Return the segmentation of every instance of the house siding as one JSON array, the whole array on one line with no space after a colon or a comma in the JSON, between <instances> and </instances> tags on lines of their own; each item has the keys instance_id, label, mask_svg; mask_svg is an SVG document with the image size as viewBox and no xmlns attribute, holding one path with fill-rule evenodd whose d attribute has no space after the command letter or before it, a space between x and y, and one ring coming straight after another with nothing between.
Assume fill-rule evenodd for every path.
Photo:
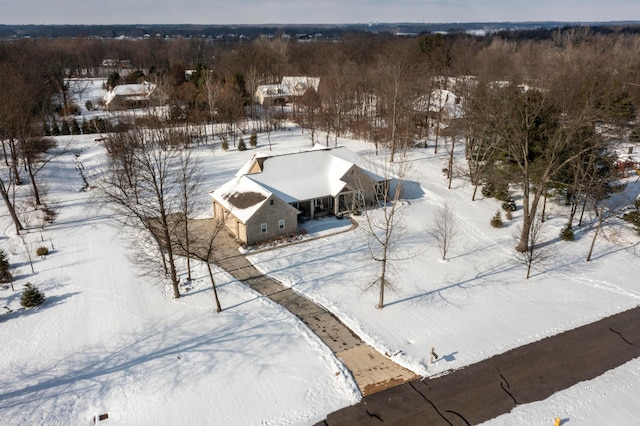
<instances>
[{"instance_id":1,"label":"house siding","mask_svg":"<svg viewBox=\"0 0 640 426\"><path fill-rule=\"evenodd\" d=\"M244 242L249 245L253 245L261 242L268 241L283 235L291 234L297 232L297 210L277 197L271 196L251 218L246 224L245 237ZM261 224L267 223L267 232L261 232ZM284 230L279 228L279 220L285 220ZM269 200L275 200L272 206Z\"/></svg>"},{"instance_id":2,"label":"house siding","mask_svg":"<svg viewBox=\"0 0 640 426\"><path fill-rule=\"evenodd\" d=\"M356 190L362 191L363 198L367 204L377 201L376 194L376 184L374 180L361 169L354 165L342 178L345 183L355 191Z\"/></svg>"},{"instance_id":3,"label":"house siding","mask_svg":"<svg viewBox=\"0 0 640 426\"><path fill-rule=\"evenodd\" d=\"M212 204L213 208L213 215L216 219L225 221L225 227L238 239L246 243L247 241L247 226L243 223L235 216L227 210L221 205L214 200Z\"/></svg>"}]
</instances>

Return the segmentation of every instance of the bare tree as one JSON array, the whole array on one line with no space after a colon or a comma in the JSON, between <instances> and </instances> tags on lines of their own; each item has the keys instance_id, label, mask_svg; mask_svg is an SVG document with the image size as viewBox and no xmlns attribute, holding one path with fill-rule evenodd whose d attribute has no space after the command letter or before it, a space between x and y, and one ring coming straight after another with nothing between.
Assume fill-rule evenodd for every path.
<instances>
[{"instance_id":1,"label":"bare tree","mask_svg":"<svg viewBox=\"0 0 640 426\"><path fill-rule=\"evenodd\" d=\"M376 208L370 209L363 205L363 212L366 222L362 228L366 235L366 240L370 258L380 265L380 272L376 279L367 288L377 288L379 293L377 308L383 310L385 292L386 288L393 288L389 278L391 263L400 258L395 251L396 243L401 233L401 216L402 204L401 197L403 189L402 179L408 172L408 162L400 161L395 163L387 162L382 168L382 173L386 183L376 191Z\"/></svg>"},{"instance_id":2,"label":"bare tree","mask_svg":"<svg viewBox=\"0 0 640 426\"><path fill-rule=\"evenodd\" d=\"M597 221L595 227L595 231L590 246L586 261L591 261L596 241L601 235L606 239L610 238L605 234L604 225L610 220L617 217L623 208L631 204L637 195L632 191L628 191L626 186L623 191L618 193L610 197L608 195L600 193L600 197L592 193L588 197L593 206Z\"/></svg>"},{"instance_id":3,"label":"bare tree","mask_svg":"<svg viewBox=\"0 0 640 426\"><path fill-rule=\"evenodd\" d=\"M316 141L316 131L318 124L318 118L321 106L321 98L313 87L311 87L306 90L303 96L301 96L298 103L302 114L300 122L302 126L307 128L310 134L312 147Z\"/></svg>"},{"instance_id":4,"label":"bare tree","mask_svg":"<svg viewBox=\"0 0 640 426\"><path fill-rule=\"evenodd\" d=\"M180 154L178 168L176 172L176 177L179 189L179 219L176 225L182 228L177 234L184 235L184 246L186 253L191 253L190 246L189 219L193 212L195 207L195 203L200 188L201 176L198 172L199 162L191 156L190 150L182 150ZM187 279L191 281L191 269L190 256L187 256Z\"/></svg>"},{"instance_id":5,"label":"bare tree","mask_svg":"<svg viewBox=\"0 0 640 426\"><path fill-rule=\"evenodd\" d=\"M7 189L1 176L0 179L0 194L7 208L14 223L17 234L20 234L20 231L24 230L24 227L19 219L14 206L10 199L8 194Z\"/></svg>"},{"instance_id":6,"label":"bare tree","mask_svg":"<svg viewBox=\"0 0 640 426\"><path fill-rule=\"evenodd\" d=\"M450 248L457 231L457 227L454 213L451 207L446 204L435 212L433 222L432 228L428 231L431 236L436 242L442 256L442 260L445 261Z\"/></svg>"},{"instance_id":7,"label":"bare tree","mask_svg":"<svg viewBox=\"0 0 640 426\"><path fill-rule=\"evenodd\" d=\"M534 220L529 229L528 245L526 250L516 252L516 254L527 267L526 279L529 279L532 266L541 262L548 258L547 248L540 244L540 241L543 236L542 228L544 223L539 215ZM513 236L517 241L520 237L520 231Z\"/></svg>"},{"instance_id":8,"label":"bare tree","mask_svg":"<svg viewBox=\"0 0 640 426\"><path fill-rule=\"evenodd\" d=\"M122 147L126 155L121 159L112 159L100 185L108 203L125 225L146 231L157 245L165 270L171 281L175 299L180 297L179 284L174 251L174 236L175 222L174 215L180 212L180 179L175 179L175 173L180 164L181 152L172 142L169 129L165 127L146 129L136 127L126 133L123 140L127 145ZM134 178L123 172L123 162L127 162L129 171L134 174Z\"/></svg>"},{"instance_id":9,"label":"bare tree","mask_svg":"<svg viewBox=\"0 0 640 426\"><path fill-rule=\"evenodd\" d=\"M222 217L209 220L200 220L191 222L188 230L193 241L187 246L184 239L180 238L176 240L179 247L186 252L188 257L193 257L205 263L207 267L208 273L212 287L217 313L222 311L215 280L211 264L215 259L214 255L218 249L218 237L221 231L225 230L225 224L229 214L227 211Z\"/></svg>"},{"instance_id":10,"label":"bare tree","mask_svg":"<svg viewBox=\"0 0 640 426\"><path fill-rule=\"evenodd\" d=\"M388 139L390 150L390 162L394 162L396 153L403 144L406 148L408 141L401 138L402 132L408 125L409 118L412 114L413 102L417 98L412 79L415 78L416 62L415 52L409 50L406 46L399 43L393 43L385 47L385 53L379 57L379 75L377 79L377 89L379 94L378 109L382 114L388 134Z\"/></svg>"}]
</instances>

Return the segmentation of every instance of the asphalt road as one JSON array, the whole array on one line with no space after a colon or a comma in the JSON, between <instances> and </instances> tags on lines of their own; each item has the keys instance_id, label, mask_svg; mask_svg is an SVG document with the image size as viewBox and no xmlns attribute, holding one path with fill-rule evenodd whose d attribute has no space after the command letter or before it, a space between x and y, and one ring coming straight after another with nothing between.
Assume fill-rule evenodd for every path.
<instances>
[{"instance_id":1,"label":"asphalt road","mask_svg":"<svg viewBox=\"0 0 640 426\"><path fill-rule=\"evenodd\" d=\"M595 378L612 369L640 356L640 307L633 309L582 327L526 345L438 378L412 381L363 398L360 403L330 414L320 425L338 426L343 425L475 425L509 412L517 405L542 400L579 382ZM548 424L552 425L554 419L550 418Z\"/></svg>"}]
</instances>

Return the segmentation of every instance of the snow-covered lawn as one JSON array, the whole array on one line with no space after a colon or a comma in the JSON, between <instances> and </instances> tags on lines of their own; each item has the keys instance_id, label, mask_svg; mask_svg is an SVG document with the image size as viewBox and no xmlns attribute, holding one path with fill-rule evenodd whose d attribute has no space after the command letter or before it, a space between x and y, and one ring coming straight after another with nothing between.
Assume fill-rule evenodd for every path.
<instances>
[{"instance_id":1,"label":"snow-covered lawn","mask_svg":"<svg viewBox=\"0 0 640 426\"><path fill-rule=\"evenodd\" d=\"M366 222L360 215L361 226L354 232L332 236L297 246L250 255L250 259L258 268L308 296L335 313L355 331L382 352L399 353L394 360L421 374L431 375L464 366L516 347L640 305L638 236L618 228L618 245L598 239L594 261L585 261L591 239L590 228L577 232L577 242L559 241L558 232L566 222L562 207L555 205L547 207L548 219L543 226L548 260L534 267L531 278L526 281L526 267L516 257L514 236L521 214L520 210L500 229L491 228L489 221L500 205L495 199L479 199L471 203L472 188L462 180L454 181L455 188L448 191L441 170L446 158L434 156L431 150L414 151L411 170L406 180L419 183L421 191L408 192L402 211L401 233L395 251L401 259L393 262L392 282L397 290L386 293L384 310L376 310L377 292L363 290L375 278L379 267L370 257L366 248ZM436 244L427 231L432 225L434 213L446 203L455 212L457 231L447 260L443 262ZM432 346L445 358L441 361L429 366L429 353ZM630 180L627 191L638 193L638 183Z\"/></svg>"},{"instance_id":2,"label":"snow-covered lawn","mask_svg":"<svg viewBox=\"0 0 640 426\"><path fill-rule=\"evenodd\" d=\"M17 291L0 290L0 302L14 312L0 314L0 424L89 424L94 414L109 413L109 424L314 424L331 412L359 401L360 395L350 375L326 347L293 316L220 271L216 275L224 311L217 315L205 268L198 264L189 290L179 300L172 300L162 280L137 263L122 229L114 229L111 216L92 196L96 191L81 192L82 181L73 161L77 153L90 183L106 153L92 135L59 137L59 149L70 148L41 171L49 190L47 197L60 211L55 223L41 230L36 226L24 237L32 253L41 244L54 249L45 259L34 259L35 275L31 271L22 241L16 235L2 205L0 248L8 252ZM412 151L403 207L402 233L395 251L404 259L393 262L392 281L397 290L387 292L385 309L376 310L377 292L364 290L376 275L378 265L368 257L362 225L356 230L250 255L250 260L260 269L331 310L366 341L384 353L397 353L393 360L427 377L467 365L505 351L640 305L638 236L618 226L609 230L610 241L599 239L592 262L585 261L593 230L589 225L578 231L576 243L559 242L558 232L565 223L563 207L550 203L545 230L549 260L534 267L531 278L525 281L526 267L515 259L513 234L521 215L518 210L503 229L493 229L488 223L500 204L491 198L471 202L472 187L460 178L449 191L441 171L446 165L445 154L434 155L431 148ZM582 424L606 424L614 409L620 424L638 410L638 361L633 361L584 386L579 385L542 402L521 407L495 424L547 424L555 417L582 419L580 400L593 411ZM210 216L209 190L227 181L256 151L195 149L204 166L205 185L198 203L198 217ZM454 210L459 228L447 261L443 262L427 232L435 211L446 203ZM274 150L288 152L310 148L309 135L294 129L271 134ZM19 310L20 290L27 281L36 284L48 298L37 310ZM370 158L372 146L343 138L339 143ZM429 351L433 345L442 359L429 366ZM632 177L626 190L638 195L640 185ZM266 135L259 135L259 150L267 150ZM616 385L615 398L605 396L613 381ZM577 402L564 412L566 397Z\"/></svg>"},{"instance_id":3,"label":"snow-covered lawn","mask_svg":"<svg viewBox=\"0 0 640 426\"><path fill-rule=\"evenodd\" d=\"M54 224L42 230L36 228L24 236L32 253L41 244L53 248L46 258L34 260L35 275L31 271L25 250L2 206L0 248L8 252L17 291L0 290L1 303L14 312L0 314L0 425L67 425L90 424L94 415L109 413L109 424L133 425L220 424L311 424L323 419L328 413L356 402L361 396L350 375L327 347L289 312L241 284L222 271L215 273L224 310L216 315L206 266L197 265L189 291L175 301L159 277L137 264L121 229L114 228L107 209L100 209L92 191L81 192L83 181L75 168L74 155L78 154L91 183L92 173L104 157L103 149L91 136L58 138L62 148L69 142L69 151L46 166L44 180L49 188L48 199L54 201L60 213ZM48 298L38 310L20 310L19 300L24 283L33 282ZM202 149L201 157L215 159L210 150ZM222 167L223 161L213 161L211 170ZM208 206L206 190L201 204Z\"/></svg>"}]
</instances>

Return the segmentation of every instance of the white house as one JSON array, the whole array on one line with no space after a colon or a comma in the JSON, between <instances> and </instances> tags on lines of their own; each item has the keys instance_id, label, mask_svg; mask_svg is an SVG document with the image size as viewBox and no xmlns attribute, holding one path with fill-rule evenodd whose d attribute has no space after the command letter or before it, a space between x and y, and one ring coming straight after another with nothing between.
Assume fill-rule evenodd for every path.
<instances>
[{"instance_id":1,"label":"white house","mask_svg":"<svg viewBox=\"0 0 640 426\"><path fill-rule=\"evenodd\" d=\"M450 91L442 89L437 89L428 94L417 99L414 105L414 110L417 112L422 113L429 117L435 117L440 114L440 118L446 122L456 119L461 118L463 114L461 99Z\"/></svg>"},{"instance_id":2,"label":"white house","mask_svg":"<svg viewBox=\"0 0 640 426\"><path fill-rule=\"evenodd\" d=\"M296 98L304 95L308 89L312 88L317 92L320 82L320 77L284 76L280 84L261 85L256 89L255 98L258 104L263 105L265 102L273 104L284 104L292 101Z\"/></svg>"},{"instance_id":3,"label":"white house","mask_svg":"<svg viewBox=\"0 0 640 426\"><path fill-rule=\"evenodd\" d=\"M299 222L323 215L332 214L336 215L345 214L373 202L382 195L387 183L385 179L356 165L357 155L343 147L330 149L318 144L314 149L298 153L277 155L257 154L241 168L235 177L211 193L214 217L224 220L227 226L238 239L249 245L296 232Z\"/></svg>"},{"instance_id":4,"label":"white house","mask_svg":"<svg viewBox=\"0 0 640 426\"><path fill-rule=\"evenodd\" d=\"M138 84L128 84L118 85L106 93L104 97L105 105L107 108L111 108L117 104L120 107L141 105L148 102L156 87L154 83L149 82L145 82Z\"/></svg>"}]
</instances>

